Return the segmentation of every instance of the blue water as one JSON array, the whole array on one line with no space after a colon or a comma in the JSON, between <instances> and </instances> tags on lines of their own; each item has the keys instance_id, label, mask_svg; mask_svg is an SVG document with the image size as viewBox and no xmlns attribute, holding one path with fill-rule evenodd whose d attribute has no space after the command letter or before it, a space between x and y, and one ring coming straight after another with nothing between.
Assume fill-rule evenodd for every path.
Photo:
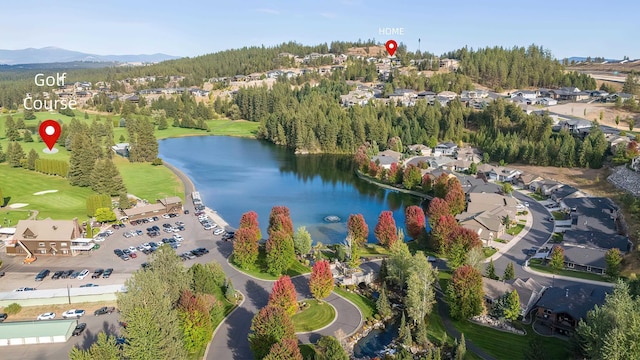
<instances>
[{"instance_id":1,"label":"blue water","mask_svg":"<svg viewBox=\"0 0 640 360\"><path fill-rule=\"evenodd\" d=\"M384 350L398 335L400 322L398 317L391 322L388 323L384 329L375 329L358 341L354 347L354 356L358 358L364 358L368 357L371 358L380 356L380 351Z\"/></svg>"},{"instance_id":2,"label":"blue water","mask_svg":"<svg viewBox=\"0 0 640 360\"><path fill-rule=\"evenodd\" d=\"M294 227L306 226L314 240L326 244L343 242L346 235L346 222L350 213L362 213L370 229L369 242L376 242L373 231L381 210L392 210L397 226L404 228L404 210L407 206L420 204L421 198L410 195L380 188L358 178L355 174L351 156L333 155L296 155L284 148L260 140L216 136L190 137L160 140L160 157L182 170L191 178L206 205L214 209L233 227L237 227L242 213L252 210L258 213L263 235L265 237L269 213L273 205L289 206ZM323 218L334 214L342 219L336 223L326 223Z\"/></svg>"}]
</instances>

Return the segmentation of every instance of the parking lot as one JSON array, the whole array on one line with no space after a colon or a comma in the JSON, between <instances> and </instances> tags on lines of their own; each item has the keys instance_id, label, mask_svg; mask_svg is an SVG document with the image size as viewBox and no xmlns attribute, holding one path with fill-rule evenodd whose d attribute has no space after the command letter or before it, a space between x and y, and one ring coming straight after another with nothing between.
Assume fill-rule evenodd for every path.
<instances>
[{"instance_id":1,"label":"parking lot","mask_svg":"<svg viewBox=\"0 0 640 360\"><path fill-rule=\"evenodd\" d=\"M221 228L211 220L206 230L193 209L193 204L185 207L190 210L190 214L179 214L171 218L158 217L156 221L134 224L127 223L124 228L115 229L111 227L102 229L101 234L108 230L111 234L98 243L101 248L76 256L39 256L36 262L26 265L22 263L23 257L10 257L2 254L4 276L0 282L0 292L8 292L23 287L42 289L67 288L67 286L78 287L89 284L101 285L122 284L151 257L151 243L163 245L163 239L180 254L199 248L210 250L217 241L221 241L223 234L213 235L215 231ZM89 270L89 275L83 278L51 279L55 272L72 270L79 272L85 269ZM198 256L193 255L182 257L187 266L196 261L205 263L212 260L212 256L204 252ZM113 272L107 279L102 276L95 278L91 276L95 270L112 268ZM35 281L35 276L43 269L50 269L50 274L41 281ZM113 253L117 249L129 252L127 261ZM133 231L136 235L130 236Z\"/></svg>"}]
</instances>

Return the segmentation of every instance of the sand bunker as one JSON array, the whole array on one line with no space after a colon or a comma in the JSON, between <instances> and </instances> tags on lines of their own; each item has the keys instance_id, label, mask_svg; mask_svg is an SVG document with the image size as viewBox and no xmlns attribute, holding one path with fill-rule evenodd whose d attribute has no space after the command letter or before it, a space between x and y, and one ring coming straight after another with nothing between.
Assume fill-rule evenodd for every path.
<instances>
[{"instance_id":1,"label":"sand bunker","mask_svg":"<svg viewBox=\"0 0 640 360\"><path fill-rule=\"evenodd\" d=\"M29 205L30 204L22 203L16 203L8 206L8 208L15 209L25 207Z\"/></svg>"},{"instance_id":2,"label":"sand bunker","mask_svg":"<svg viewBox=\"0 0 640 360\"><path fill-rule=\"evenodd\" d=\"M59 191L57 190L44 190L46 191L42 191L34 193L33 195L41 195L49 193L54 193Z\"/></svg>"}]
</instances>

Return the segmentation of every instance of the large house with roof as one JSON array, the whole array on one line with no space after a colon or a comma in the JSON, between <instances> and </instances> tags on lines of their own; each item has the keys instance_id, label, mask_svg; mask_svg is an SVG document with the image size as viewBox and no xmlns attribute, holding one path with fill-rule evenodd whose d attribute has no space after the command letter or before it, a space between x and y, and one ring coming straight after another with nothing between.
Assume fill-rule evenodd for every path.
<instances>
[{"instance_id":1,"label":"large house with roof","mask_svg":"<svg viewBox=\"0 0 640 360\"><path fill-rule=\"evenodd\" d=\"M514 220L517 213L518 201L514 198L495 193L469 193L467 207L466 211L455 216L461 226L466 228L476 233L485 244L490 245L491 241L498 239L504 234L505 230L504 219L508 217Z\"/></svg>"},{"instance_id":2,"label":"large house with roof","mask_svg":"<svg viewBox=\"0 0 640 360\"><path fill-rule=\"evenodd\" d=\"M445 142L447 143L443 143L439 144L434 148L433 153L437 156L441 155L446 156L455 156L456 153L458 149L458 147L455 143L451 142Z\"/></svg>"},{"instance_id":3,"label":"large house with roof","mask_svg":"<svg viewBox=\"0 0 640 360\"><path fill-rule=\"evenodd\" d=\"M69 220L56 220L47 219L43 220L22 220L18 221L14 235L5 241L5 246L7 255L26 255L27 257L44 255L55 256L59 255L66 256L76 255L78 251L89 250L94 246L90 239L82 238L83 233L78 223L77 219Z\"/></svg>"},{"instance_id":4,"label":"large house with roof","mask_svg":"<svg viewBox=\"0 0 640 360\"><path fill-rule=\"evenodd\" d=\"M588 312L596 306L604 304L605 299L607 292L601 287L597 287L584 284L566 286L565 288L551 287L546 289L534 307L536 319L542 324L550 328L553 334L571 335L581 319L585 319Z\"/></svg>"},{"instance_id":5,"label":"large house with roof","mask_svg":"<svg viewBox=\"0 0 640 360\"><path fill-rule=\"evenodd\" d=\"M520 301L520 315L523 317L529 313L545 291L546 287L540 284L532 278L522 279L519 278L510 280L496 280L484 277L482 279L483 283L484 297L486 302L490 304L494 303L506 293L511 293L514 289L518 294Z\"/></svg>"},{"instance_id":6,"label":"large house with roof","mask_svg":"<svg viewBox=\"0 0 640 360\"><path fill-rule=\"evenodd\" d=\"M379 152L379 154L373 157L370 161L380 164L378 165L386 169L390 169L393 163L399 164L402 157L402 153L396 151L390 150L384 150L386 151Z\"/></svg>"}]
</instances>

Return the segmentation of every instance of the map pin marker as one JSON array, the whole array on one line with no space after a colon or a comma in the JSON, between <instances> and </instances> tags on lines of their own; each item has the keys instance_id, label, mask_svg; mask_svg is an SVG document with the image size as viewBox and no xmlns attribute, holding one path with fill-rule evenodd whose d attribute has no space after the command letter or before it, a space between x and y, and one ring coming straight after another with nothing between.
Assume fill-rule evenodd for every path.
<instances>
[{"instance_id":1,"label":"map pin marker","mask_svg":"<svg viewBox=\"0 0 640 360\"><path fill-rule=\"evenodd\" d=\"M54 146L61 134L61 126L57 121L53 120L47 120L42 122L39 128L39 133L42 139L45 143L47 145L48 151L45 148L44 153L54 153L58 151L56 149L54 152Z\"/></svg>"},{"instance_id":2,"label":"map pin marker","mask_svg":"<svg viewBox=\"0 0 640 360\"><path fill-rule=\"evenodd\" d=\"M396 51L398 46L396 41L392 40L388 40L385 45L387 51L391 57L393 57Z\"/></svg>"}]
</instances>

